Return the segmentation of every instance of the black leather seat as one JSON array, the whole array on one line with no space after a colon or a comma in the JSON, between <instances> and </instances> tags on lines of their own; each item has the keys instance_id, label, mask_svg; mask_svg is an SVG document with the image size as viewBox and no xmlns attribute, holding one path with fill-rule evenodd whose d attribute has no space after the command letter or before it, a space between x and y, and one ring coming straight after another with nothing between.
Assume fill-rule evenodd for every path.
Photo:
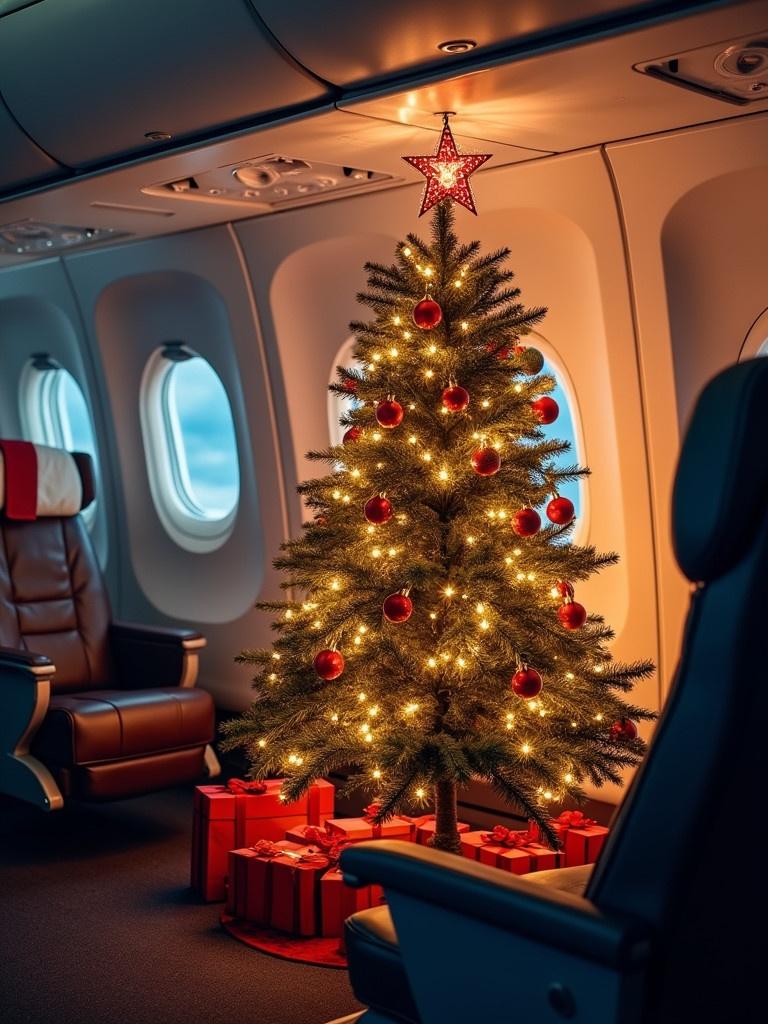
<instances>
[{"instance_id":1,"label":"black leather seat","mask_svg":"<svg viewBox=\"0 0 768 1024\"><path fill-rule=\"evenodd\" d=\"M346 927L353 990L371 1007L370 1024L394 1021L422 1024L515 1019L527 1024L572 1018L593 1024L743 1024L764 1019L762 983L763 952L754 927L763 920L764 890L751 865L760 861L758 838L764 775L764 734L768 713L768 688L764 681L768 650L764 611L768 560L768 359L757 359L725 370L706 387L698 402L680 455L673 502L674 545L679 566L694 585L676 678L648 754L622 803L599 861L586 881L571 876L572 890L555 888L544 874L522 878L428 848L386 841L361 844L342 853L342 868L348 883L383 885L392 919L377 909L352 915Z\"/></svg>"},{"instance_id":2,"label":"black leather seat","mask_svg":"<svg viewBox=\"0 0 768 1024\"><path fill-rule=\"evenodd\" d=\"M389 908L383 905L352 915L345 924L345 939L351 981L356 998L365 1005L385 1013L389 1018L409 1024L420 1024L418 1013L400 953L397 935ZM543 871L525 877L524 881L583 896L592 872L592 864L577 867Z\"/></svg>"},{"instance_id":3,"label":"black leather seat","mask_svg":"<svg viewBox=\"0 0 768 1024\"><path fill-rule=\"evenodd\" d=\"M194 630L147 627L113 622L103 579L79 510L95 497L90 457L17 442L0 442L0 790L52 810L61 806L64 795L90 800L116 799L191 780L219 767L209 746L214 734L214 704L208 692L194 689L198 653L206 641ZM14 472L24 477L14 493Z\"/></svg>"}]
</instances>

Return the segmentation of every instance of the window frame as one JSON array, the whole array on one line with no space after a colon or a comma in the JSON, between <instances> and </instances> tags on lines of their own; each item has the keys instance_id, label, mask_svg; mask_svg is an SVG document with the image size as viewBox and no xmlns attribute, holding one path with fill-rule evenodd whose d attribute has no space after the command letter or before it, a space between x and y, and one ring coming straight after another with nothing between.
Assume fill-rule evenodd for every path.
<instances>
[{"instance_id":1,"label":"window frame","mask_svg":"<svg viewBox=\"0 0 768 1024\"><path fill-rule=\"evenodd\" d=\"M242 476L237 426L229 394L222 378L211 361L187 346L179 346L179 351L184 353L182 359L168 358L168 346L161 346L152 353L145 366L140 387L140 423L150 490L157 514L166 532L177 545L192 553L209 553L221 547L232 534L240 505ZM238 475L237 497L230 511L218 518L211 517L196 501L186 461L182 454L186 448L179 420L170 397L171 377L179 362L189 358L201 358L218 379L227 398L233 428Z\"/></svg>"},{"instance_id":2,"label":"window frame","mask_svg":"<svg viewBox=\"0 0 768 1024\"><path fill-rule=\"evenodd\" d=\"M85 391L77 377L68 369L46 356L32 356L27 362L22 372L19 391L19 410L23 435L34 443L73 452L84 450L74 445L64 403L63 392L64 373L68 375L82 397L93 442L94 453L85 452L92 455L96 480L99 479L98 443L90 404ZM97 486L95 499L80 513L89 531L93 529L99 499Z\"/></svg>"},{"instance_id":3,"label":"window frame","mask_svg":"<svg viewBox=\"0 0 768 1024\"><path fill-rule=\"evenodd\" d=\"M327 403L329 438L332 446L337 446L342 444L343 435L348 428L340 423L341 416L347 408L353 408L356 400L354 393L342 396L328 390L327 397ZM354 357L354 351L357 344L357 338L352 334L340 346L332 363L329 376L329 384L338 383L336 367L341 366L362 369L364 364Z\"/></svg>"}]
</instances>

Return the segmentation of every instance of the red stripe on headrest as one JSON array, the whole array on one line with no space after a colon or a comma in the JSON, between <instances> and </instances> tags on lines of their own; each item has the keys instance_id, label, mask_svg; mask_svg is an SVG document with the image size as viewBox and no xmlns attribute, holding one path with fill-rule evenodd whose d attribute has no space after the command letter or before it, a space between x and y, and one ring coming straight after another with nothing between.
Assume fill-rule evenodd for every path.
<instances>
[{"instance_id":1,"label":"red stripe on headrest","mask_svg":"<svg viewBox=\"0 0 768 1024\"><path fill-rule=\"evenodd\" d=\"M37 519L37 497L38 483L37 454L33 444L25 441L0 440L0 449L3 453L5 465L5 514L8 519L24 521L31 521Z\"/></svg>"}]
</instances>

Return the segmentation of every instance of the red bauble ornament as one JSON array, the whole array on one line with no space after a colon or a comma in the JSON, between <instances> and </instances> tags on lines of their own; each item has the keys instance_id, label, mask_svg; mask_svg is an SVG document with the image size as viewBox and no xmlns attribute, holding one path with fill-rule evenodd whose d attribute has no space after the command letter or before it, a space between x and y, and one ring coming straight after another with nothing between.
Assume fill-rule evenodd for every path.
<instances>
[{"instance_id":1,"label":"red bauble ornament","mask_svg":"<svg viewBox=\"0 0 768 1024\"><path fill-rule=\"evenodd\" d=\"M471 174L490 158L491 154L481 154L461 155L457 148L445 113L443 121L443 128L436 152L433 156L407 156L402 158L417 169L426 179L419 217L444 198L449 198L477 214L469 181Z\"/></svg>"},{"instance_id":2,"label":"red bauble ornament","mask_svg":"<svg viewBox=\"0 0 768 1024\"><path fill-rule=\"evenodd\" d=\"M550 424L556 420L559 414L559 406L555 400L547 396L543 396L531 402L531 408L537 420L544 425Z\"/></svg>"},{"instance_id":3,"label":"red bauble ornament","mask_svg":"<svg viewBox=\"0 0 768 1024\"><path fill-rule=\"evenodd\" d=\"M552 499L548 504L546 508L546 514L550 521L559 525L566 525L573 520L575 512L574 505L569 499L559 496Z\"/></svg>"},{"instance_id":4,"label":"red bauble ornament","mask_svg":"<svg viewBox=\"0 0 768 1024\"><path fill-rule=\"evenodd\" d=\"M412 614L413 610L413 603L409 597L402 593L393 593L386 598L383 603L383 612L384 616L389 622L396 623L401 623L408 620Z\"/></svg>"},{"instance_id":5,"label":"red bauble ornament","mask_svg":"<svg viewBox=\"0 0 768 1024\"><path fill-rule=\"evenodd\" d=\"M391 398L387 399L378 403L375 411L375 415L378 423L383 427L388 429L392 429L396 427L403 421L404 411L400 403Z\"/></svg>"},{"instance_id":6,"label":"red bauble ornament","mask_svg":"<svg viewBox=\"0 0 768 1024\"><path fill-rule=\"evenodd\" d=\"M372 524L377 525L382 525L389 521L393 514L393 509L391 504L388 499L381 495L375 495L366 502L364 508L364 514L367 521Z\"/></svg>"},{"instance_id":7,"label":"red bauble ornament","mask_svg":"<svg viewBox=\"0 0 768 1024\"><path fill-rule=\"evenodd\" d=\"M502 345L498 350L495 342L488 342L486 345L486 349L489 353L495 351L497 360L504 360L510 355L511 349L508 345Z\"/></svg>"},{"instance_id":8,"label":"red bauble ornament","mask_svg":"<svg viewBox=\"0 0 768 1024\"><path fill-rule=\"evenodd\" d=\"M512 528L514 532L520 536L527 537L533 536L540 530L541 524L541 520L539 514L532 508L528 507L524 507L515 513L512 519Z\"/></svg>"},{"instance_id":9,"label":"red bauble ornament","mask_svg":"<svg viewBox=\"0 0 768 1024\"><path fill-rule=\"evenodd\" d=\"M587 612L583 605L577 602L569 601L558 609L558 617L561 623L566 629L573 630L581 628L584 624L587 618Z\"/></svg>"},{"instance_id":10,"label":"red bauble ornament","mask_svg":"<svg viewBox=\"0 0 768 1024\"><path fill-rule=\"evenodd\" d=\"M501 464L501 458L498 452L492 447L481 447L473 452L471 459L473 468L477 474L483 477L488 477L494 475L499 471Z\"/></svg>"},{"instance_id":11,"label":"red bauble ornament","mask_svg":"<svg viewBox=\"0 0 768 1024\"><path fill-rule=\"evenodd\" d=\"M442 394L442 406L451 412L460 412L465 410L468 406L470 402L470 394L466 389L458 385L453 385L445 388Z\"/></svg>"},{"instance_id":12,"label":"red bauble ornament","mask_svg":"<svg viewBox=\"0 0 768 1024\"><path fill-rule=\"evenodd\" d=\"M355 378L349 378L345 377L342 383L342 385L347 391L352 392L357 392L358 382Z\"/></svg>"},{"instance_id":13,"label":"red bauble ornament","mask_svg":"<svg viewBox=\"0 0 768 1024\"><path fill-rule=\"evenodd\" d=\"M345 665L344 659L341 653L336 650L325 649L318 652L315 657L313 663L314 668L319 677L326 681L330 681L336 679L343 673Z\"/></svg>"},{"instance_id":14,"label":"red bauble ornament","mask_svg":"<svg viewBox=\"0 0 768 1024\"><path fill-rule=\"evenodd\" d=\"M415 305L412 314L413 321L417 327L426 331L431 330L440 324L443 314L440 305L433 299L427 296Z\"/></svg>"},{"instance_id":15,"label":"red bauble ornament","mask_svg":"<svg viewBox=\"0 0 768 1024\"><path fill-rule=\"evenodd\" d=\"M352 426L343 434L342 443L345 445L358 440L362 434L362 428L356 426Z\"/></svg>"},{"instance_id":16,"label":"red bauble ornament","mask_svg":"<svg viewBox=\"0 0 768 1024\"><path fill-rule=\"evenodd\" d=\"M514 674L511 683L514 693L518 696L525 699L531 699L537 696L541 692L543 685L542 677L537 671L526 666Z\"/></svg>"},{"instance_id":17,"label":"red bauble ornament","mask_svg":"<svg viewBox=\"0 0 768 1024\"><path fill-rule=\"evenodd\" d=\"M631 719L623 718L611 725L610 732L611 738L617 741L635 740L638 736L638 729L636 724Z\"/></svg>"}]
</instances>

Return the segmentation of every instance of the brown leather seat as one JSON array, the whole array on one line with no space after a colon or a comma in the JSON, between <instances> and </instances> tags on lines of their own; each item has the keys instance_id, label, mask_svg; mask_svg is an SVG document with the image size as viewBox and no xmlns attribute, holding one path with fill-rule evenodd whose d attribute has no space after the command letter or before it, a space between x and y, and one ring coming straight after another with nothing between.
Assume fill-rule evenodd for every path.
<instances>
[{"instance_id":1,"label":"brown leather seat","mask_svg":"<svg viewBox=\"0 0 768 1024\"><path fill-rule=\"evenodd\" d=\"M198 778L204 771L207 747L214 735L214 704L208 692L194 689L198 651L206 642L196 631L135 626L112 622L107 593L86 527L79 515L46 515L44 508L32 522L10 519L5 508L0 515L0 720L14 725L0 726L0 789L50 808L61 805L62 794L89 799L107 799L131 795ZM64 471L80 481L85 502L93 497L92 470L89 457L38 449L45 458L63 464ZM216 765L210 752L207 763ZM4 478L6 492L12 483Z\"/></svg>"}]
</instances>

